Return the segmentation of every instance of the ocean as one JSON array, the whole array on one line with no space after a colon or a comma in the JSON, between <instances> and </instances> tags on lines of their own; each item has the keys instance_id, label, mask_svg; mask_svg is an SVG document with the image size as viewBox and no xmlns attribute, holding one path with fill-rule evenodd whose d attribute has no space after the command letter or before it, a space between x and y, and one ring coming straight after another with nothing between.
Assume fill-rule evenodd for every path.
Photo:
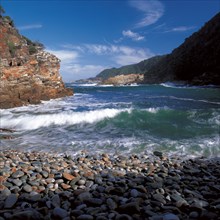
<instances>
[{"instance_id":1,"label":"ocean","mask_svg":"<svg viewBox=\"0 0 220 220\"><path fill-rule=\"evenodd\" d=\"M160 151L168 155L177 155L183 157L196 157L200 156L211 157L220 156L220 89L213 87L191 87L175 85L170 83L156 85L140 85L120 86L116 87L112 86L100 86L93 84L69 84L66 86L74 88L74 96L54 100L46 101L39 105L33 105L4 110L0 110L0 128L5 128L15 130L11 135L13 139L1 139L0 150L9 149L14 149L32 151L46 151L70 154L76 154L84 150L94 154L98 153L139 154L150 154L155 150Z\"/></svg>"}]
</instances>

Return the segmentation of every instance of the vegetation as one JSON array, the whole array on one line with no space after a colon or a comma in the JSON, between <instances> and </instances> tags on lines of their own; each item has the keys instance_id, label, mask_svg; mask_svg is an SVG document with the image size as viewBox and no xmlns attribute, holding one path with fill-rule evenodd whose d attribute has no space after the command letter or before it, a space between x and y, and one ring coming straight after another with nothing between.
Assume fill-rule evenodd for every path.
<instances>
[{"instance_id":1,"label":"vegetation","mask_svg":"<svg viewBox=\"0 0 220 220\"><path fill-rule=\"evenodd\" d=\"M12 57L16 56L15 55L16 49L17 49L15 44L12 42L8 42L9 51Z\"/></svg>"},{"instance_id":2,"label":"vegetation","mask_svg":"<svg viewBox=\"0 0 220 220\"><path fill-rule=\"evenodd\" d=\"M0 5L0 17L2 17L5 12L4 8Z\"/></svg>"},{"instance_id":3,"label":"vegetation","mask_svg":"<svg viewBox=\"0 0 220 220\"><path fill-rule=\"evenodd\" d=\"M162 58L164 56L157 56L150 58L146 60L140 62L136 64L129 65L123 66L119 68L106 69L104 70L99 74L96 77L104 79L106 79L110 77L114 77L115 76L125 74L123 75L132 74L142 74L144 73L154 65L159 62Z\"/></svg>"}]
</instances>

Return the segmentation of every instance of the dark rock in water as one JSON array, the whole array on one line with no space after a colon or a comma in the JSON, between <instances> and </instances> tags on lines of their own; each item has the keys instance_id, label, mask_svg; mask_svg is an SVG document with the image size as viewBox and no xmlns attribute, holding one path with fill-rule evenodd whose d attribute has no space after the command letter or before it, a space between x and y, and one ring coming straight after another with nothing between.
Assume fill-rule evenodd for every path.
<instances>
[{"instance_id":1,"label":"dark rock in water","mask_svg":"<svg viewBox=\"0 0 220 220\"><path fill-rule=\"evenodd\" d=\"M159 157L163 157L163 153L159 151L154 151L153 153L154 155Z\"/></svg>"}]
</instances>

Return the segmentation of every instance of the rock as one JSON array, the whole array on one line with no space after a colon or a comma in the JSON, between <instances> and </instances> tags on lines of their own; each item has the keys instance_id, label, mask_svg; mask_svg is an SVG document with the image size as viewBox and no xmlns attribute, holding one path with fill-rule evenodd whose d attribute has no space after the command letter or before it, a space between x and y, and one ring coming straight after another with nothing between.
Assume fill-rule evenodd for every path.
<instances>
[{"instance_id":1,"label":"rock","mask_svg":"<svg viewBox=\"0 0 220 220\"><path fill-rule=\"evenodd\" d=\"M139 193L136 189L132 189L130 192L131 197L135 197L134 198L138 197Z\"/></svg>"},{"instance_id":2,"label":"rock","mask_svg":"<svg viewBox=\"0 0 220 220\"><path fill-rule=\"evenodd\" d=\"M21 211L16 213L12 215L10 219L22 220L26 219L24 220L38 220L43 218L43 217L40 213L35 210L24 210L26 211Z\"/></svg>"},{"instance_id":3,"label":"rock","mask_svg":"<svg viewBox=\"0 0 220 220\"><path fill-rule=\"evenodd\" d=\"M108 206L110 210L115 210L117 208L117 204L113 199L109 198L106 200L107 206Z\"/></svg>"},{"instance_id":4,"label":"rock","mask_svg":"<svg viewBox=\"0 0 220 220\"><path fill-rule=\"evenodd\" d=\"M93 196L88 192L85 192L81 193L79 196L78 194L78 199L83 202L86 200L91 198Z\"/></svg>"},{"instance_id":5,"label":"rock","mask_svg":"<svg viewBox=\"0 0 220 220\"><path fill-rule=\"evenodd\" d=\"M60 207L61 203L61 201L59 195L54 195L51 199L52 206L53 205L56 209L56 207Z\"/></svg>"},{"instance_id":6,"label":"rock","mask_svg":"<svg viewBox=\"0 0 220 220\"><path fill-rule=\"evenodd\" d=\"M163 153L159 151L155 151L152 153L156 156L161 157L159 158L163 157Z\"/></svg>"},{"instance_id":7,"label":"rock","mask_svg":"<svg viewBox=\"0 0 220 220\"><path fill-rule=\"evenodd\" d=\"M16 178L20 178L20 177L24 176L24 172L23 172L19 170L17 171L12 174L12 177L16 179Z\"/></svg>"},{"instance_id":8,"label":"rock","mask_svg":"<svg viewBox=\"0 0 220 220\"><path fill-rule=\"evenodd\" d=\"M167 213L162 216L162 220L180 220L178 216L174 214L170 213Z\"/></svg>"},{"instance_id":9,"label":"rock","mask_svg":"<svg viewBox=\"0 0 220 220\"><path fill-rule=\"evenodd\" d=\"M21 186L23 182L19 179L14 179L12 182L17 186Z\"/></svg>"},{"instance_id":10,"label":"rock","mask_svg":"<svg viewBox=\"0 0 220 220\"><path fill-rule=\"evenodd\" d=\"M79 216L75 219L80 220L93 220L94 218L92 215L84 214Z\"/></svg>"},{"instance_id":11,"label":"rock","mask_svg":"<svg viewBox=\"0 0 220 220\"><path fill-rule=\"evenodd\" d=\"M23 186L23 190L26 192L32 192L32 187L28 184L27 184Z\"/></svg>"},{"instance_id":12,"label":"rock","mask_svg":"<svg viewBox=\"0 0 220 220\"><path fill-rule=\"evenodd\" d=\"M115 219L116 220L132 220L134 219L130 216L126 214L118 214Z\"/></svg>"},{"instance_id":13,"label":"rock","mask_svg":"<svg viewBox=\"0 0 220 220\"><path fill-rule=\"evenodd\" d=\"M48 100L53 98L57 98L74 94L71 90L66 88L59 73L60 61L57 57L43 50L42 46L40 47L31 41L19 34L18 31L8 20L1 16L0 27L1 32L0 63L1 72L0 77L0 108L10 108L30 104L35 104L40 103L41 100ZM18 178L17 176L12 178Z\"/></svg>"},{"instance_id":14,"label":"rock","mask_svg":"<svg viewBox=\"0 0 220 220\"><path fill-rule=\"evenodd\" d=\"M64 209L57 207L53 209L53 215L55 218L62 219L68 216L68 212Z\"/></svg>"},{"instance_id":15,"label":"rock","mask_svg":"<svg viewBox=\"0 0 220 220\"><path fill-rule=\"evenodd\" d=\"M132 214L130 215L137 213L141 212L140 211L140 208L138 204L135 202L129 202L131 203L127 203L123 205L119 206L119 208L117 209L120 213L127 214Z\"/></svg>"},{"instance_id":16,"label":"rock","mask_svg":"<svg viewBox=\"0 0 220 220\"><path fill-rule=\"evenodd\" d=\"M100 199L96 198L87 198L89 199L85 199L84 201L87 205L92 206L99 206L104 202Z\"/></svg>"},{"instance_id":17,"label":"rock","mask_svg":"<svg viewBox=\"0 0 220 220\"><path fill-rule=\"evenodd\" d=\"M70 181L74 179L75 177L72 175L68 173L65 172L64 171L63 176L65 179Z\"/></svg>"},{"instance_id":18,"label":"rock","mask_svg":"<svg viewBox=\"0 0 220 220\"><path fill-rule=\"evenodd\" d=\"M12 208L14 206L18 199L17 195L12 193L13 194L11 194L6 198L4 206L6 208Z\"/></svg>"}]
</instances>

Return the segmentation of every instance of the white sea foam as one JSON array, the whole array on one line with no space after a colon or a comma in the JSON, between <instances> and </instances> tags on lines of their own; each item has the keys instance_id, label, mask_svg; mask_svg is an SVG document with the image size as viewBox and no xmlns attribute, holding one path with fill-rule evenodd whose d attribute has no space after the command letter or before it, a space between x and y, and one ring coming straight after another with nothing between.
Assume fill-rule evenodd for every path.
<instances>
[{"instance_id":1,"label":"white sea foam","mask_svg":"<svg viewBox=\"0 0 220 220\"><path fill-rule=\"evenodd\" d=\"M1 119L1 126L5 128L9 128L25 130L32 130L37 129L41 127L47 127L53 125L60 125L58 126L66 125L68 126L83 123L93 123L98 122L106 118L112 118L124 111L128 111L129 113L129 109L101 109L103 110L99 110L80 112L65 112L61 113L45 114L32 115L28 114L23 114L19 116L14 116L10 114L2 118Z\"/></svg>"}]
</instances>

